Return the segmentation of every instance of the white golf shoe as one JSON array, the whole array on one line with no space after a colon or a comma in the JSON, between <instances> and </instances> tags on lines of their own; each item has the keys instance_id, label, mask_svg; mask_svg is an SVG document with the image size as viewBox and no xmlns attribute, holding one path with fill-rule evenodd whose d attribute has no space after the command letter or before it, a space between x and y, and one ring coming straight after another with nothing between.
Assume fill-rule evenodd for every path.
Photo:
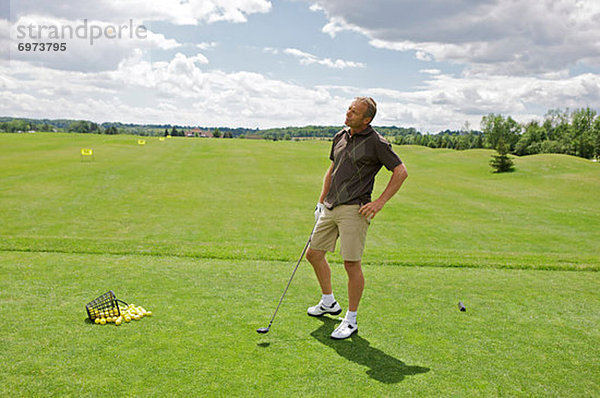
<instances>
[{"instance_id":1,"label":"white golf shoe","mask_svg":"<svg viewBox=\"0 0 600 398\"><path fill-rule=\"evenodd\" d=\"M342 309L338 303L336 302L330 305L325 305L322 300L315 306L308 308L307 313L308 315L316 317L321 316L325 314L337 315L341 313Z\"/></svg>"},{"instance_id":2,"label":"white golf shoe","mask_svg":"<svg viewBox=\"0 0 600 398\"><path fill-rule=\"evenodd\" d=\"M357 324L352 324L349 320L343 319L340 325L332 332L331 337L333 339L344 339L348 338L358 330Z\"/></svg>"}]
</instances>

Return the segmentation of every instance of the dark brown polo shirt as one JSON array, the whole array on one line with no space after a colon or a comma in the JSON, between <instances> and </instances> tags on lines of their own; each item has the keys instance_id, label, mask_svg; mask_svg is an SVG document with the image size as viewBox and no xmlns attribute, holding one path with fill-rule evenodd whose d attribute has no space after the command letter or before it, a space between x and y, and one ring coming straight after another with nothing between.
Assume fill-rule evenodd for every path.
<instances>
[{"instance_id":1,"label":"dark brown polo shirt","mask_svg":"<svg viewBox=\"0 0 600 398\"><path fill-rule=\"evenodd\" d=\"M377 174L383 165L390 171L402 163L397 154L393 151L390 143L386 140L370 126L364 130L351 136L349 128L345 128L336 134L333 140L330 157L334 164L331 177L331 185L324 202L329 209L342 204L357 204L362 205L370 202L376 174Z\"/></svg>"}]
</instances>

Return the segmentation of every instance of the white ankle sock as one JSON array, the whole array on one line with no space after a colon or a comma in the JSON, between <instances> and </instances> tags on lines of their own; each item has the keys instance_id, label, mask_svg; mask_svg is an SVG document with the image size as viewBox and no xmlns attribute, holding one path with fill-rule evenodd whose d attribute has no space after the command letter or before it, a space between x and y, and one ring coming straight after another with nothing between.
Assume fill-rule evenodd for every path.
<instances>
[{"instance_id":1,"label":"white ankle sock","mask_svg":"<svg viewBox=\"0 0 600 398\"><path fill-rule=\"evenodd\" d=\"M356 311L354 312L348 310L345 316L345 319L355 325L357 324L357 313Z\"/></svg>"},{"instance_id":2,"label":"white ankle sock","mask_svg":"<svg viewBox=\"0 0 600 398\"><path fill-rule=\"evenodd\" d=\"M335 299L333 293L329 294L323 294L322 296L322 300L323 304L328 305L332 305L335 301Z\"/></svg>"}]
</instances>

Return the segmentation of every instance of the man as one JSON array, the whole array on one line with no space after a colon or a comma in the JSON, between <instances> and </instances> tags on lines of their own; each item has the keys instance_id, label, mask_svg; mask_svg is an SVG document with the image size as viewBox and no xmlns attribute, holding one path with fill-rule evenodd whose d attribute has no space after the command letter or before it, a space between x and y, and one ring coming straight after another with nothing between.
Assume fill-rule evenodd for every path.
<instances>
[{"instance_id":1,"label":"man","mask_svg":"<svg viewBox=\"0 0 600 398\"><path fill-rule=\"evenodd\" d=\"M361 260L369 223L399 189L407 177L407 172L405 166L386 140L369 125L376 114L376 103L371 97L358 97L353 101L346 114L345 124L347 127L335 135L330 154L331 164L324 177L322 192L315 213L317 223L306 257L313 267L322 292L322 300L315 306L308 308L308 316L320 316L326 314L338 315L342 310L333 295L330 267L325 257L327 251L334 252L337 238L340 238L341 253L348 278L348 310L342 322L330 336L335 339L346 339L358 330L357 321L357 311L364 287L364 279L361 267ZM376 175L383 165L393 173L383 193L376 200L370 201Z\"/></svg>"}]
</instances>

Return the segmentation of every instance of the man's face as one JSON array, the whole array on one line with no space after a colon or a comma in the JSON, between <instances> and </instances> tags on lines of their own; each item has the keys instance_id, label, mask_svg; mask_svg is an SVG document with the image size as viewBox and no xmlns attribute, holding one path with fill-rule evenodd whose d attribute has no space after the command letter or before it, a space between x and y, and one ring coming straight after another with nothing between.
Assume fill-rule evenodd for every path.
<instances>
[{"instance_id":1,"label":"man's face","mask_svg":"<svg viewBox=\"0 0 600 398\"><path fill-rule=\"evenodd\" d=\"M349 127L354 128L366 127L368 124L368 119L364 115L367 109L367 104L360 102L354 101L347 110L346 115L345 125Z\"/></svg>"}]
</instances>

